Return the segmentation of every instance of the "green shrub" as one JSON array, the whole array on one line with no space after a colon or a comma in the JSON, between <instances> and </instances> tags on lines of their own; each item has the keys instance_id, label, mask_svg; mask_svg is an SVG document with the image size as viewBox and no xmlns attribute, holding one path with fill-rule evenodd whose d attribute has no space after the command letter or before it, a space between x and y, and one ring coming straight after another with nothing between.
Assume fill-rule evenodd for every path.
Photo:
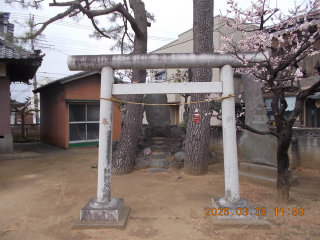
<instances>
[{"instance_id":1,"label":"green shrub","mask_svg":"<svg viewBox=\"0 0 320 240\"><path fill-rule=\"evenodd\" d=\"M13 139L13 143L27 143L36 142L40 142L40 138L34 137L21 137L19 138L15 138Z\"/></svg>"},{"instance_id":2,"label":"green shrub","mask_svg":"<svg viewBox=\"0 0 320 240\"><path fill-rule=\"evenodd\" d=\"M182 129L185 133L186 131L188 119L187 118L185 122L185 120L178 124L178 128Z\"/></svg>"}]
</instances>

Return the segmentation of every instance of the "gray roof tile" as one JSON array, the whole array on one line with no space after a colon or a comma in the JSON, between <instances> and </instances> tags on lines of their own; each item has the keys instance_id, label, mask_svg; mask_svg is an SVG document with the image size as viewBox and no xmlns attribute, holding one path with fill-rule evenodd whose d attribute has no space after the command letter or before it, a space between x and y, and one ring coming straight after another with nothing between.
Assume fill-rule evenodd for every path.
<instances>
[{"instance_id":1,"label":"gray roof tile","mask_svg":"<svg viewBox=\"0 0 320 240\"><path fill-rule=\"evenodd\" d=\"M43 57L45 55L38 55L33 53L14 44L10 43L2 37L0 35L0 59L38 59Z\"/></svg>"}]
</instances>

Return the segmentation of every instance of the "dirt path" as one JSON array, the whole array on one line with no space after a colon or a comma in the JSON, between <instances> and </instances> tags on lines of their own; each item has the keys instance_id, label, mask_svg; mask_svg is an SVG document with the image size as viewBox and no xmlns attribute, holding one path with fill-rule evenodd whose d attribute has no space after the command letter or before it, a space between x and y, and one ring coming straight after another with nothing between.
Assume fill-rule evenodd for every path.
<instances>
[{"instance_id":1,"label":"dirt path","mask_svg":"<svg viewBox=\"0 0 320 240\"><path fill-rule=\"evenodd\" d=\"M125 229L119 230L70 230L73 221L78 217L80 209L92 198L96 197L97 170L90 167L97 164L97 150L86 152L52 156L0 161L0 239L22 239L26 240L51 239L147 239L281 239L320 239L320 176L318 172L305 169L293 172L299 177L299 185L291 188L290 203L287 205L279 205L275 202L276 192L275 188L254 183L245 179L240 178L240 185L241 197L245 197L256 207L268 209L266 217L272 225L271 230L256 230L231 228L225 229L217 229L206 214L205 206L211 201L212 196L224 197L223 163L219 163L209 166L209 173L200 177L186 176L182 170L173 172L169 174L150 174L140 170L124 176L113 176L112 181L112 197L123 197L126 205L131 205L132 209ZM291 211L286 210L294 207L304 209L303 216L293 216ZM285 212L284 216L279 213L276 217L274 208L284 208Z\"/></svg>"}]
</instances>

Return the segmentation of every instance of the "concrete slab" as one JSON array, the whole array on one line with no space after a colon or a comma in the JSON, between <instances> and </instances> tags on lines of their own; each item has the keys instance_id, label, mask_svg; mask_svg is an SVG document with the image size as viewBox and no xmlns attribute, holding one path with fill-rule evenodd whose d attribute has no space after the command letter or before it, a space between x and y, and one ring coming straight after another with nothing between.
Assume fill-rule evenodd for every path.
<instances>
[{"instance_id":1,"label":"concrete slab","mask_svg":"<svg viewBox=\"0 0 320 240\"><path fill-rule=\"evenodd\" d=\"M244 198L240 198L240 201L236 203L232 203L232 204L225 201L224 198L213 197L212 200L212 206L211 215L214 215L218 217L218 219L223 220L223 219L230 220L240 220L244 219L251 220L257 220L259 216L255 213L255 209L253 205Z\"/></svg>"},{"instance_id":2,"label":"concrete slab","mask_svg":"<svg viewBox=\"0 0 320 240\"><path fill-rule=\"evenodd\" d=\"M271 224L263 217L260 216L255 219L219 219L219 215L212 215L211 213L210 217L215 229L236 228L248 229L257 230L267 230L271 228ZM208 203L207 208L213 208L213 207L210 203L209 205Z\"/></svg>"},{"instance_id":3,"label":"concrete slab","mask_svg":"<svg viewBox=\"0 0 320 240\"><path fill-rule=\"evenodd\" d=\"M270 166L258 164L244 163L240 163L239 171L239 175L247 177L257 182L270 185L276 186L277 182L277 168ZM293 170L289 169L289 178L290 186L293 186L298 184L298 177L292 175L292 171Z\"/></svg>"},{"instance_id":4,"label":"concrete slab","mask_svg":"<svg viewBox=\"0 0 320 240\"><path fill-rule=\"evenodd\" d=\"M81 221L80 219L80 215L72 224L71 229L73 230L92 229L98 229L115 228L122 229L125 227L131 208L131 206L124 206L123 210L118 221Z\"/></svg>"},{"instance_id":5,"label":"concrete slab","mask_svg":"<svg viewBox=\"0 0 320 240\"><path fill-rule=\"evenodd\" d=\"M13 141L12 134L5 134L7 135L0 136L0 154L5 153L13 153Z\"/></svg>"}]
</instances>

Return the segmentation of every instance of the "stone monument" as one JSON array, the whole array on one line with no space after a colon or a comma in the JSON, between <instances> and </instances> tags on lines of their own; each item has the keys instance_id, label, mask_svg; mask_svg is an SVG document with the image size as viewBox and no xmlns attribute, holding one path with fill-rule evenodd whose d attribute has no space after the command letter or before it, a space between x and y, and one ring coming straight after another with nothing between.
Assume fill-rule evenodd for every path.
<instances>
[{"instance_id":1,"label":"stone monument","mask_svg":"<svg viewBox=\"0 0 320 240\"><path fill-rule=\"evenodd\" d=\"M165 126L171 124L169 108L167 105L153 105L155 106L149 105L145 105L144 108L145 108L147 121L151 127L158 126ZM165 94L149 94L144 97L144 103L153 104L167 104L167 95Z\"/></svg>"},{"instance_id":2,"label":"stone monument","mask_svg":"<svg viewBox=\"0 0 320 240\"><path fill-rule=\"evenodd\" d=\"M262 182L275 183L277 182L277 138L272 135L261 135L245 130L239 141L239 145L244 163L240 164L239 174L249 177L257 179ZM261 84L251 78L253 77L242 75L246 98L245 103L245 120L246 124L260 131L268 131L269 127L268 124L269 120L267 116L262 94ZM297 177L293 176L291 170L289 170L290 180L291 184L297 183Z\"/></svg>"},{"instance_id":3,"label":"stone monument","mask_svg":"<svg viewBox=\"0 0 320 240\"><path fill-rule=\"evenodd\" d=\"M244 132L240 139L239 144L241 150L243 161L247 163L257 163L277 167L277 139L272 135L261 135L251 132L245 129ZM269 121L266 114L266 110L264 106L260 103L255 106L255 107L251 115L248 120L246 124L260 131L269 131L267 123Z\"/></svg>"},{"instance_id":4,"label":"stone monument","mask_svg":"<svg viewBox=\"0 0 320 240\"><path fill-rule=\"evenodd\" d=\"M147 138L156 137L170 137L171 133L170 134L170 129L168 125L171 123L170 114L169 108L168 105L146 105L145 104L144 109L146 113L146 118L149 125L146 129L146 130L145 134ZM167 104L167 95L165 94L149 94L144 97L144 103L153 104Z\"/></svg>"}]
</instances>

